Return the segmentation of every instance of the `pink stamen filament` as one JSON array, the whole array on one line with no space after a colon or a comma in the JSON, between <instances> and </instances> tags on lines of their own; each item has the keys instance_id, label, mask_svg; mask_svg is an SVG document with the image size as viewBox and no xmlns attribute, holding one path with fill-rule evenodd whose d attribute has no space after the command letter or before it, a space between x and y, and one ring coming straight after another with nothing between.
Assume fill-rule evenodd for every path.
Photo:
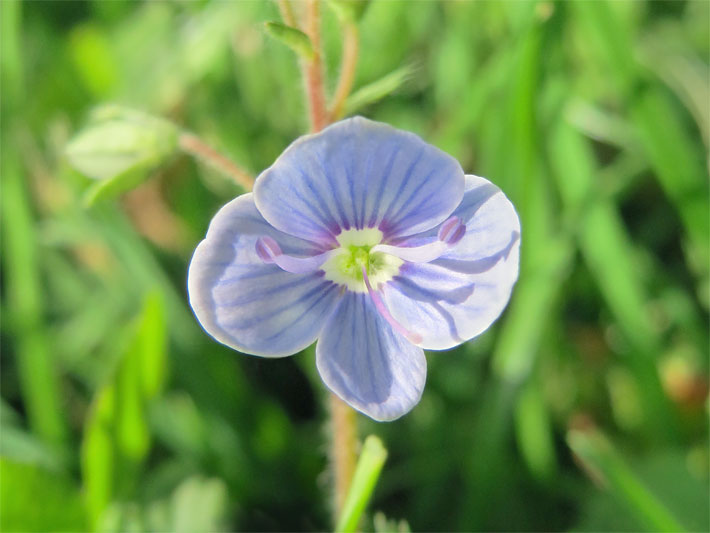
<instances>
[{"instance_id":1,"label":"pink stamen filament","mask_svg":"<svg viewBox=\"0 0 710 533\"><path fill-rule=\"evenodd\" d=\"M466 231L466 227L458 217L453 216L443 222L439 230L437 240L425 245L414 247L402 247L383 244L375 245L370 252L380 252L395 256L405 261L417 263L428 263L438 258L455 245L462 239Z\"/></svg>"},{"instance_id":2,"label":"pink stamen filament","mask_svg":"<svg viewBox=\"0 0 710 533\"><path fill-rule=\"evenodd\" d=\"M379 293L374 290L371 285L365 268L363 265L362 272L364 281L369 294L377 310L388 323L398 332L407 338L411 342L414 344L420 344L423 340L422 336L407 329L393 317L380 297Z\"/></svg>"},{"instance_id":3,"label":"pink stamen filament","mask_svg":"<svg viewBox=\"0 0 710 533\"><path fill-rule=\"evenodd\" d=\"M266 263L274 263L285 271L297 274L303 274L317 271L328 259L336 251L332 250L314 256L306 257L295 257L284 254L276 241L272 238L268 236L264 236L257 239L255 247L257 254L260 259Z\"/></svg>"}]
</instances>

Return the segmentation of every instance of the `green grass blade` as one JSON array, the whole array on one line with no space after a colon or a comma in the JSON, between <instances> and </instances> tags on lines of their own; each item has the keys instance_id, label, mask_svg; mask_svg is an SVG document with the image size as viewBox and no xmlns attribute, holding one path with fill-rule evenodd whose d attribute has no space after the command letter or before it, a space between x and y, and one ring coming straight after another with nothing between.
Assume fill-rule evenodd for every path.
<instances>
[{"instance_id":1,"label":"green grass blade","mask_svg":"<svg viewBox=\"0 0 710 533\"><path fill-rule=\"evenodd\" d=\"M661 339L648 314L648 299L644 285L645 281L639 274L639 270L635 264L633 247L620 216L611 201L601 196L595 177L597 173L591 150L582 137L562 118L551 134L551 161L568 220L576 220L574 229L582 255L603 296L632 348L629 357L645 400L647 425L664 438L673 436L675 424L669 403L662 389L656 369L654 358L660 353Z\"/></svg>"},{"instance_id":2,"label":"green grass blade","mask_svg":"<svg viewBox=\"0 0 710 533\"><path fill-rule=\"evenodd\" d=\"M36 232L22 173L14 151L4 146L2 162L3 188L2 197L3 257L8 305L13 309L13 331L16 342L15 352L23 397L27 409L30 426L46 443L61 447L66 440L67 430L62 410L59 380L44 322L39 257Z\"/></svg>"},{"instance_id":3,"label":"green grass blade","mask_svg":"<svg viewBox=\"0 0 710 533\"><path fill-rule=\"evenodd\" d=\"M708 182L706 170L696 148L700 143L693 140L668 98L660 89L659 85L645 76L633 57L634 49L629 28L623 25L607 2L598 1L594 2L573 2L579 24L588 35L592 50L610 69L613 81L621 92L623 98L628 100L630 114L642 146L662 188L675 207L684 225L691 244L689 259L696 272L707 279L710 256L710 213L707 208Z\"/></svg>"},{"instance_id":4,"label":"green grass blade","mask_svg":"<svg viewBox=\"0 0 710 533\"><path fill-rule=\"evenodd\" d=\"M378 437L370 435L365 440L343 508L336 527L336 532L352 532L356 530L361 517L374 489L387 456L387 451Z\"/></svg>"},{"instance_id":5,"label":"green grass blade","mask_svg":"<svg viewBox=\"0 0 710 533\"><path fill-rule=\"evenodd\" d=\"M639 521L651 530L664 532L668 531L679 532L685 530L680 523L670 512L644 485L608 442L599 433L586 431L572 430L567 434L567 443L585 468L595 479L599 479L615 495L619 502L635 515Z\"/></svg>"},{"instance_id":6,"label":"green grass blade","mask_svg":"<svg viewBox=\"0 0 710 533\"><path fill-rule=\"evenodd\" d=\"M548 481L552 479L556 470L556 461L550 416L543 395L539 377L535 375L535 379L528 380L518 396L514 414L515 418L515 429L517 441L524 460L533 475L539 480Z\"/></svg>"},{"instance_id":7,"label":"green grass blade","mask_svg":"<svg viewBox=\"0 0 710 533\"><path fill-rule=\"evenodd\" d=\"M92 524L97 525L111 502L116 498L124 499L130 497L138 481L142 464L150 448L151 437L148 425L148 403L161 391L166 370L166 332L162 300L156 291L148 295L136 329L127 327L127 335L131 336L114 377L96 393L91 413L87 420L81 454L86 502Z\"/></svg>"}]
</instances>

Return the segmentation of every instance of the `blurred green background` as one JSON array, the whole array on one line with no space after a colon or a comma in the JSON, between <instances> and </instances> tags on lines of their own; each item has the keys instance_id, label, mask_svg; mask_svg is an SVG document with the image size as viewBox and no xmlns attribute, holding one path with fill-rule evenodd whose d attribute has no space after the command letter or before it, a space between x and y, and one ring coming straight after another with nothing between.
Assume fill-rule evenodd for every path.
<instances>
[{"instance_id":1,"label":"blurred green background","mask_svg":"<svg viewBox=\"0 0 710 533\"><path fill-rule=\"evenodd\" d=\"M521 276L507 311L488 333L448 353L430 353L428 381L421 403L405 418L383 425L359 416L360 434L379 434L390 454L362 528L372 530L375 511L417 530L634 531L708 528L708 401L709 211L708 188L710 3L705 1L563 2L428 2L374 1L363 17L355 90L396 71L390 94L355 111L413 132L457 157L465 170L495 181L517 206L523 224ZM292 51L264 34L263 21L279 19L277 6L271 2L131 1L18 2L2 0L2 388L0 450L0 528L4 531L128 531L321 530L331 528L325 390L315 371L313 347L292 358L269 360L240 355L213 342L200 328L187 305L185 284L188 261L216 209L243 190L189 157L175 155L151 173L148 181L126 194L86 208L81 198L91 181L70 167L64 149L98 104L113 102L166 118L194 132L256 174L308 127L298 63ZM335 15L323 6L323 27L329 88L334 87L341 51L341 30ZM379 516L375 525L381 531L403 526Z\"/></svg>"}]
</instances>

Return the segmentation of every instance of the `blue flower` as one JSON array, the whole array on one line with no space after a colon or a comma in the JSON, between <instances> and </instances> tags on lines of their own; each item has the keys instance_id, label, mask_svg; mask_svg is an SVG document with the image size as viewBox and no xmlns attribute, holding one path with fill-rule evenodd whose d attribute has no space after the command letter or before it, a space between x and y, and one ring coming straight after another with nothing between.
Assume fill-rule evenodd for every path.
<instances>
[{"instance_id":1,"label":"blue flower","mask_svg":"<svg viewBox=\"0 0 710 533\"><path fill-rule=\"evenodd\" d=\"M218 211L190 263L188 287L191 306L204 329L219 342L242 352L270 358L292 355L318 340L315 363L326 386L353 407L377 420L394 420L411 410L421 397L426 377L425 349L445 351L484 332L505 308L518 275L520 225L515 209L499 188L483 178L464 174L456 160L416 136L358 116L335 124L318 133L297 139L255 182L254 192L236 198Z\"/></svg>"}]
</instances>

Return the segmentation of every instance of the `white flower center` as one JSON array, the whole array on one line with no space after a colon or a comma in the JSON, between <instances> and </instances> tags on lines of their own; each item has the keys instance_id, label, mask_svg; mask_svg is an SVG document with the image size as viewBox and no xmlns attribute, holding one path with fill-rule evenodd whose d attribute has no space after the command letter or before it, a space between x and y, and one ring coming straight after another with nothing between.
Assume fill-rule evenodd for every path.
<instances>
[{"instance_id":1,"label":"white flower center","mask_svg":"<svg viewBox=\"0 0 710 533\"><path fill-rule=\"evenodd\" d=\"M363 267L366 272L373 290L377 290L380 284L388 282L398 274L404 260L384 252L372 251L373 247L381 243L383 235L380 230L373 228L359 230L355 229L343 231L337 238L339 246L325 262L320 267L325 273L325 279L344 286L348 290L353 292L364 293L368 292L363 275Z\"/></svg>"}]
</instances>

